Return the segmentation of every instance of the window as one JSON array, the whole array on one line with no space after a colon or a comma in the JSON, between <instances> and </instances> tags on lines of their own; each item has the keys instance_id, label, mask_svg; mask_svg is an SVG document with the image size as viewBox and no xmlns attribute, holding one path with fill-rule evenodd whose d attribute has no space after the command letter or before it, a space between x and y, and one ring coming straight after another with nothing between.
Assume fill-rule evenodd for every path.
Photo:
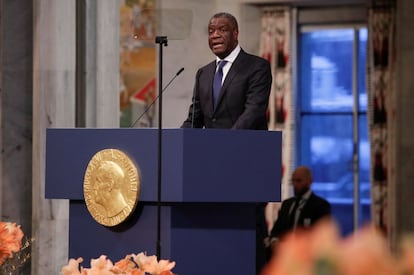
<instances>
[{"instance_id":1,"label":"window","mask_svg":"<svg viewBox=\"0 0 414 275\"><path fill-rule=\"evenodd\" d=\"M370 163L367 116L367 96L365 84L365 69L367 34L367 28L359 26L339 26L334 28L330 27L303 27L299 34L299 66L298 113L300 120L297 131L299 144L298 163L312 167L314 182L312 186L314 192L327 199L331 203L334 217L338 222L344 235L350 233L357 227L370 219L370 186L369 175Z\"/></svg>"}]
</instances>

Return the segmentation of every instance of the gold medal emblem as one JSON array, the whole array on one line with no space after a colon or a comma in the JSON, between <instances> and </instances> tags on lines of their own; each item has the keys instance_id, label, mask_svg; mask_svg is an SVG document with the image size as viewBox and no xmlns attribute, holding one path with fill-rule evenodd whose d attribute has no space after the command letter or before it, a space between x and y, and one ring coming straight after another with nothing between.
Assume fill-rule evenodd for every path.
<instances>
[{"instance_id":1,"label":"gold medal emblem","mask_svg":"<svg viewBox=\"0 0 414 275\"><path fill-rule=\"evenodd\" d=\"M83 189L84 189L84 196L87 208L92 217L99 223L105 226L114 226L119 224L126 220L133 212L138 202L140 187L140 178L139 173L133 161L122 151L115 149L106 149L100 151L93 156L88 165L85 173Z\"/></svg>"}]
</instances>

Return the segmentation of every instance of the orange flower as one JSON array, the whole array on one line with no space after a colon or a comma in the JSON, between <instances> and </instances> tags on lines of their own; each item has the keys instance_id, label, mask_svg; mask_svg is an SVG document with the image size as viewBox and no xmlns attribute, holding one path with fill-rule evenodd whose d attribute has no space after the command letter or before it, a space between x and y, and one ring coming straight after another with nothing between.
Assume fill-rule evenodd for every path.
<instances>
[{"instance_id":1,"label":"orange flower","mask_svg":"<svg viewBox=\"0 0 414 275\"><path fill-rule=\"evenodd\" d=\"M62 275L81 275L81 273L79 271L79 264L84 260L81 258L76 259L78 260L72 259L70 259L68 263L68 265L62 267L61 272Z\"/></svg>"},{"instance_id":2,"label":"orange flower","mask_svg":"<svg viewBox=\"0 0 414 275\"><path fill-rule=\"evenodd\" d=\"M277 246L277 251L276 255L272 258L270 262L264 269L262 274L267 275L312 275L311 268L313 263L310 246L309 238L307 232L302 232L300 233L287 235Z\"/></svg>"},{"instance_id":3,"label":"orange flower","mask_svg":"<svg viewBox=\"0 0 414 275\"><path fill-rule=\"evenodd\" d=\"M156 256L147 256L147 255L143 253L139 253L138 255L131 254L134 260L138 265L140 269L148 273L156 275L168 275L173 274L170 270L175 267L175 262L171 262L167 260L160 260L158 263Z\"/></svg>"},{"instance_id":4,"label":"orange flower","mask_svg":"<svg viewBox=\"0 0 414 275\"><path fill-rule=\"evenodd\" d=\"M151 274L156 274L153 272L155 272L157 264L157 260L156 256L148 256L142 252L136 255L134 254L132 255L133 259L138 265L140 269Z\"/></svg>"},{"instance_id":5,"label":"orange flower","mask_svg":"<svg viewBox=\"0 0 414 275\"><path fill-rule=\"evenodd\" d=\"M156 256L148 256L142 252L137 255L135 254L129 254L123 259L117 262L113 265L111 261L105 255L101 255L98 259L91 259L91 269L80 267L80 273L79 270L79 265L82 261L81 257L78 260L70 259L68 264L61 269L61 275L111 275L115 274L124 275L143 275L147 274L158 275L174 275L170 270L175 266L175 262L171 262L167 260L160 260L158 263Z\"/></svg>"},{"instance_id":6,"label":"orange flower","mask_svg":"<svg viewBox=\"0 0 414 275\"><path fill-rule=\"evenodd\" d=\"M406 235L408 236L404 236L404 237L401 244L401 248L402 256L399 263L400 263L400 267L402 275L403 274L414 274L414 236L412 235Z\"/></svg>"},{"instance_id":7,"label":"orange flower","mask_svg":"<svg viewBox=\"0 0 414 275\"><path fill-rule=\"evenodd\" d=\"M339 244L340 237L337 225L329 219L318 222L311 230L299 230L286 236L277 246L277 250L270 262L263 270L263 275L301 275L324 274L335 274L337 267Z\"/></svg>"},{"instance_id":8,"label":"orange flower","mask_svg":"<svg viewBox=\"0 0 414 275\"><path fill-rule=\"evenodd\" d=\"M13 253L18 252L21 248L21 242L24 235L22 230L20 229L20 225L16 225L16 223L4 222L0 222L0 266L4 263L6 259L11 257Z\"/></svg>"},{"instance_id":9,"label":"orange flower","mask_svg":"<svg viewBox=\"0 0 414 275\"><path fill-rule=\"evenodd\" d=\"M110 275L114 274L110 271L113 267L113 262L112 264L111 260L107 259L107 256L103 255L102 254L99 258L91 260L91 267L88 271L87 274L90 275Z\"/></svg>"},{"instance_id":10,"label":"orange flower","mask_svg":"<svg viewBox=\"0 0 414 275\"><path fill-rule=\"evenodd\" d=\"M144 274L144 272L138 269L137 269L136 265L132 260L133 254L129 254L131 255L128 255L123 259L115 263L114 268L113 266L112 271L116 274L138 274L136 275Z\"/></svg>"},{"instance_id":11,"label":"orange flower","mask_svg":"<svg viewBox=\"0 0 414 275\"><path fill-rule=\"evenodd\" d=\"M397 274L396 268L396 262L390 251L385 239L381 233L371 226L361 229L356 233L344 240L341 246L340 253L341 260L340 265L341 274L364 275L390 275Z\"/></svg>"},{"instance_id":12,"label":"orange flower","mask_svg":"<svg viewBox=\"0 0 414 275\"><path fill-rule=\"evenodd\" d=\"M311 231L299 231L294 234L290 234L280 245L279 252L265 269L263 275L326 274L381 275L390 275L397 274L396 266L396 261L391 253L384 237L373 227L366 227L354 234L344 240L341 240L336 224L329 221L325 221L318 223ZM411 260L414 268L414 249Z\"/></svg>"},{"instance_id":13,"label":"orange flower","mask_svg":"<svg viewBox=\"0 0 414 275\"><path fill-rule=\"evenodd\" d=\"M158 264L154 273L156 275L156 274L163 275L172 275L171 268L172 270L175 266L175 262L171 262L167 260L160 260L158 263Z\"/></svg>"}]
</instances>

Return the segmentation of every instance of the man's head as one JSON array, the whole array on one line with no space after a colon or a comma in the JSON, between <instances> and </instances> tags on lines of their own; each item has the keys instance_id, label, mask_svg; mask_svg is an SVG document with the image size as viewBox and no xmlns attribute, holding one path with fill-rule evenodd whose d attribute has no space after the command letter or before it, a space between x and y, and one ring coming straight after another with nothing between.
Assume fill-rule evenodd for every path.
<instances>
[{"instance_id":1,"label":"man's head","mask_svg":"<svg viewBox=\"0 0 414 275\"><path fill-rule=\"evenodd\" d=\"M95 201L107 208L111 200L116 200L116 196L121 193L121 188L123 184L124 178L124 173L120 166L116 163L112 161L106 161L101 164L97 170L95 177L95 190L96 188Z\"/></svg>"},{"instance_id":2,"label":"man's head","mask_svg":"<svg viewBox=\"0 0 414 275\"><path fill-rule=\"evenodd\" d=\"M208 27L208 38L209 46L213 53L217 56L222 59L229 55L235 48L238 44L238 24L236 18L232 15L228 13L217 13L210 19Z\"/></svg>"},{"instance_id":3,"label":"man's head","mask_svg":"<svg viewBox=\"0 0 414 275\"><path fill-rule=\"evenodd\" d=\"M309 190L313 180L312 177L312 173L310 169L308 167L304 166L298 166L300 167L296 168L292 175L292 183L294 190L295 197L296 196L301 196Z\"/></svg>"}]
</instances>

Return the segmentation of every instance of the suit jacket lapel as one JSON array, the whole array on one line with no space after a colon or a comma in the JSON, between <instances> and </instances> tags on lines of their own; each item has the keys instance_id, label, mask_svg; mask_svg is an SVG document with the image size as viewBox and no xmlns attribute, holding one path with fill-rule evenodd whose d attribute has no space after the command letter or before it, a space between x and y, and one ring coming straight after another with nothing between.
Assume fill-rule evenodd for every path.
<instances>
[{"instance_id":1,"label":"suit jacket lapel","mask_svg":"<svg viewBox=\"0 0 414 275\"><path fill-rule=\"evenodd\" d=\"M220 104L229 86L232 81L238 74L238 72L243 63L243 58L244 52L242 49L239 54L235 60L226 76L225 80L224 80L222 88L219 97L217 101L217 106L214 111L214 112L219 108L217 108ZM214 79L214 74L213 77ZM213 79L211 82L212 83ZM211 90L212 92L212 87Z\"/></svg>"},{"instance_id":2,"label":"suit jacket lapel","mask_svg":"<svg viewBox=\"0 0 414 275\"><path fill-rule=\"evenodd\" d=\"M208 77L207 82L208 88L207 90L209 93L207 97L207 99L206 106L210 106L211 113L215 112L214 111L214 107L213 90L213 81L216 69L216 62L214 61L215 62L211 62L209 67L208 68Z\"/></svg>"}]
</instances>

